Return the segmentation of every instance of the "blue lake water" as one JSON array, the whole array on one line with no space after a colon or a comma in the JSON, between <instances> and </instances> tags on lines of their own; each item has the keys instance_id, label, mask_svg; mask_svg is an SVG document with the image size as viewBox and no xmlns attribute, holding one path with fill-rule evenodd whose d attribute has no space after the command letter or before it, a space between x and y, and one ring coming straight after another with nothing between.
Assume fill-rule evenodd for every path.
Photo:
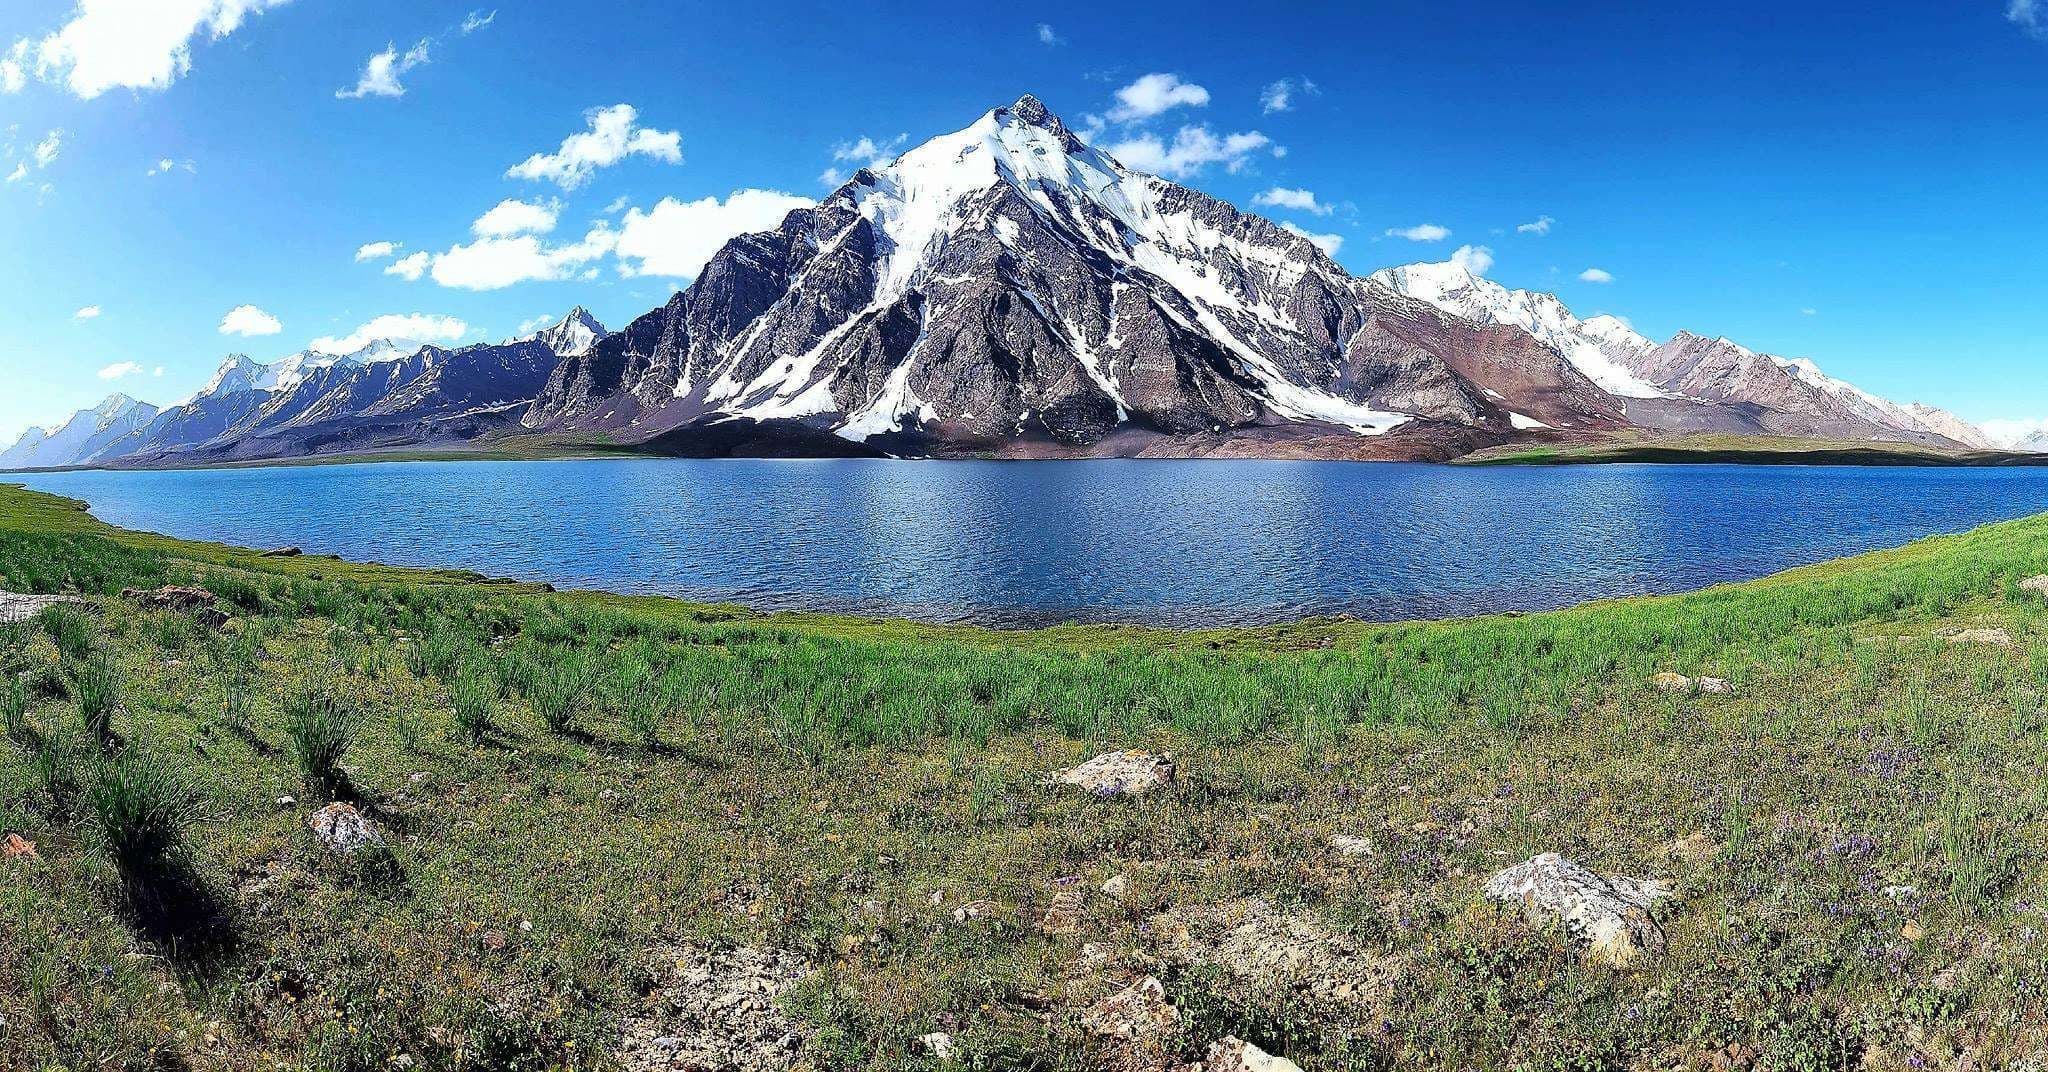
<instances>
[{"instance_id":1,"label":"blue lake water","mask_svg":"<svg viewBox=\"0 0 2048 1072\"><path fill-rule=\"evenodd\" d=\"M403 462L286 468L0 475L85 501L107 522L187 537L409 565L453 566L566 587L666 594L773 609L824 609L1010 626L1065 621L1133 621L1180 625L1262 623L1336 612L1383 620L1551 608L1603 597L1692 589L2048 509L2048 469L1612 465L1544 468L1256 461L927 462L648 459L532 462Z\"/></svg>"}]
</instances>

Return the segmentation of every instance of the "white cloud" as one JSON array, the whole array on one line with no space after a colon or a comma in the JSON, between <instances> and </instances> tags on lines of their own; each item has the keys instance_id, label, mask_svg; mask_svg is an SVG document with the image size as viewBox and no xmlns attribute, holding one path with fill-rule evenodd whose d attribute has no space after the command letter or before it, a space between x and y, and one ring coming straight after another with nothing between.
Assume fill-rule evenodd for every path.
<instances>
[{"instance_id":1,"label":"white cloud","mask_svg":"<svg viewBox=\"0 0 2048 1072\"><path fill-rule=\"evenodd\" d=\"M735 191L722 201L714 196L686 203L666 197L645 213L635 207L625 215L615 249L622 261L638 261L621 266L624 274L694 278L717 249L734 236L776 228L789 211L814 205L810 199L774 190L748 189Z\"/></svg>"},{"instance_id":2,"label":"white cloud","mask_svg":"<svg viewBox=\"0 0 2048 1072\"><path fill-rule=\"evenodd\" d=\"M142 366L132 361L124 361L108 365L97 372L98 378L105 380L112 380L143 372Z\"/></svg>"},{"instance_id":3,"label":"white cloud","mask_svg":"<svg viewBox=\"0 0 2048 1072\"><path fill-rule=\"evenodd\" d=\"M1800 314L1804 316L1813 316L1817 315L1818 311L1816 308L1806 307L1799 310Z\"/></svg>"},{"instance_id":4,"label":"white cloud","mask_svg":"<svg viewBox=\"0 0 2048 1072\"><path fill-rule=\"evenodd\" d=\"M479 10L470 12L459 27L459 32L465 36L491 25L497 14L495 9L486 14Z\"/></svg>"},{"instance_id":5,"label":"white cloud","mask_svg":"<svg viewBox=\"0 0 2048 1072\"><path fill-rule=\"evenodd\" d=\"M1314 233L1288 222L1283 222L1280 226L1285 230L1309 241L1329 256L1334 257L1343 244L1343 236L1336 234L1322 234Z\"/></svg>"},{"instance_id":6,"label":"white cloud","mask_svg":"<svg viewBox=\"0 0 2048 1072\"><path fill-rule=\"evenodd\" d=\"M1385 236L1405 239L1416 242L1435 242L1448 238L1452 233L1450 229L1435 224L1425 223L1405 228L1390 228L1384 232Z\"/></svg>"},{"instance_id":7,"label":"white cloud","mask_svg":"<svg viewBox=\"0 0 2048 1072\"><path fill-rule=\"evenodd\" d=\"M417 281L431 265L433 255L424 251L419 251L400 258L384 269L384 274L401 277L409 281Z\"/></svg>"},{"instance_id":8,"label":"white cloud","mask_svg":"<svg viewBox=\"0 0 2048 1072\"><path fill-rule=\"evenodd\" d=\"M6 177L6 182L11 183L17 182L26 177L28 173L26 165L18 162L14 170Z\"/></svg>"},{"instance_id":9,"label":"white cloud","mask_svg":"<svg viewBox=\"0 0 2048 1072\"><path fill-rule=\"evenodd\" d=\"M1492 248L1485 246L1463 245L1452 254L1450 261L1476 276L1483 276L1493 266L1494 258Z\"/></svg>"},{"instance_id":10,"label":"white cloud","mask_svg":"<svg viewBox=\"0 0 2048 1072\"><path fill-rule=\"evenodd\" d=\"M32 50L36 75L46 81L60 82L77 97L91 99L113 88L162 90L191 70L191 42L203 33L216 41L236 31L249 16L283 5L289 0L80 0L68 23L24 49L21 41L8 53L10 62L21 68ZM19 75L0 70L0 82L12 83Z\"/></svg>"},{"instance_id":11,"label":"white cloud","mask_svg":"<svg viewBox=\"0 0 2048 1072\"><path fill-rule=\"evenodd\" d=\"M855 163L861 166L877 167L887 163L907 140L908 134L900 133L894 137L878 143L870 137L864 135L854 140L840 142L833 148L833 158L838 161Z\"/></svg>"},{"instance_id":12,"label":"white cloud","mask_svg":"<svg viewBox=\"0 0 2048 1072\"><path fill-rule=\"evenodd\" d=\"M827 167L819 173L818 180L821 185L831 188L836 188L844 182L846 177L842 170L836 167Z\"/></svg>"},{"instance_id":13,"label":"white cloud","mask_svg":"<svg viewBox=\"0 0 2048 1072\"><path fill-rule=\"evenodd\" d=\"M1050 24L1041 22L1037 24L1035 29L1037 39L1041 44L1049 46L1056 46L1064 44L1065 40L1058 35Z\"/></svg>"},{"instance_id":14,"label":"white cloud","mask_svg":"<svg viewBox=\"0 0 2048 1072\"><path fill-rule=\"evenodd\" d=\"M1602 284L1614 282L1614 276L1608 271L1595 267L1590 267L1578 274L1577 278L1583 281Z\"/></svg>"},{"instance_id":15,"label":"white cloud","mask_svg":"<svg viewBox=\"0 0 2048 1072\"><path fill-rule=\"evenodd\" d=\"M1270 114L1293 110L1296 91L1306 95L1319 95L1321 91L1315 82L1304 77L1299 79L1280 79L1265 86L1260 92L1260 102L1263 113Z\"/></svg>"},{"instance_id":16,"label":"white cloud","mask_svg":"<svg viewBox=\"0 0 2048 1072\"><path fill-rule=\"evenodd\" d=\"M1184 82L1176 75L1168 73L1149 73L1114 92L1117 103L1108 113L1108 119L1118 122L1132 122L1152 117L1178 106L1206 106L1211 96L1203 86Z\"/></svg>"},{"instance_id":17,"label":"white cloud","mask_svg":"<svg viewBox=\"0 0 2048 1072\"><path fill-rule=\"evenodd\" d=\"M61 129L50 130L44 139L33 147L32 154L39 169L49 167L59 155L63 133Z\"/></svg>"},{"instance_id":18,"label":"white cloud","mask_svg":"<svg viewBox=\"0 0 2048 1072\"><path fill-rule=\"evenodd\" d=\"M566 191L586 184L597 169L613 165L630 155L644 155L673 164L681 164L680 133L638 126L638 111L630 105L620 104L584 113L589 130L567 136L554 154L537 153L507 171L507 177L554 182Z\"/></svg>"},{"instance_id":19,"label":"white cloud","mask_svg":"<svg viewBox=\"0 0 2048 1072\"><path fill-rule=\"evenodd\" d=\"M431 278L443 287L481 291L496 290L525 282L562 280L573 277L578 270L610 253L618 235L601 223L576 244L551 246L534 234L482 238L467 245L458 245L431 258Z\"/></svg>"},{"instance_id":20,"label":"white cloud","mask_svg":"<svg viewBox=\"0 0 2048 1072\"><path fill-rule=\"evenodd\" d=\"M29 62L28 55L31 43L26 39L19 39L4 54L0 54L0 93L17 93L25 87L27 66Z\"/></svg>"},{"instance_id":21,"label":"white cloud","mask_svg":"<svg viewBox=\"0 0 2048 1072\"><path fill-rule=\"evenodd\" d=\"M620 195L607 204L602 213L607 216L615 215L629 206L630 198L624 195Z\"/></svg>"},{"instance_id":22,"label":"white cloud","mask_svg":"<svg viewBox=\"0 0 2048 1072\"><path fill-rule=\"evenodd\" d=\"M1273 187L1253 197L1254 205L1283 208L1311 213L1317 215L1327 215L1334 211L1334 206L1320 202L1312 191L1306 189Z\"/></svg>"},{"instance_id":23,"label":"white cloud","mask_svg":"<svg viewBox=\"0 0 2048 1072\"><path fill-rule=\"evenodd\" d=\"M162 378L165 373L165 366L156 366L152 371L151 375L155 378Z\"/></svg>"},{"instance_id":24,"label":"white cloud","mask_svg":"<svg viewBox=\"0 0 2048 1072\"><path fill-rule=\"evenodd\" d=\"M543 203L506 199L477 219L472 226L473 234L485 237L503 237L522 234L545 234L555 230L561 205L557 202Z\"/></svg>"},{"instance_id":25,"label":"white cloud","mask_svg":"<svg viewBox=\"0 0 2048 1072\"><path fill-rule=\"evenodd\" d=\"M359 263L367 261L384 259L392 256L401 248L400 244L388 241L379 241L365 244L359 247L355 254L355 261Z\"/></svg>"},{"instance_id":26,"label":"white cloud","mask_svg":"<svg viewBox=\"0 0 2048 1072\"><path fill-rule=\"evenodd\" d=\"M282 331L281 322L275 316L252 305L242 305L231 310L221 320L217 330L222 334L240 335L246 337L275 335Z\"/></svg>"},{"instance_id":27,"label":"white cloud","mask_svg":"<svg viewBox=\"0 0 2048 1072\"><path fill-rule=\"evenodd\" d=\"M1209 164L1222 162L1233 174L1243 169L1252 153L1271 146L1270 138L1257 131L1230 134L1219 138L1205 126L1183 126L1169 146L1154 135L1146 134L1110 146L1110 153L1124 164L1137 170L1177 178L1193 176Z\"/></svg>"},{"instance_id":28,"label":"white cloud","mask_svg":"<svg viewBox=\"0 0 2048 1072\"><path fill-rule=\"evenodd\" d=\"M102 314L101 308L95 304L78 309L74 314L74 320L87 320L99 318Z\"/></svg>"},{"instance_id":29,"label":"white cloud","mask_svg":"<svg viewBox=\"0 0 2048 1072\"><path fill-rule=\"evenodd\" d=\"M1540 236L1549 234L1556 221L1547 215L1543 215L1534 221L1518 225L1515 230L1519 233L1532 234Z\"/></svg>"},{"instance_id":30,"label":"white cloud","mask_svg":"<svg viewBox=\"0 0 2048 1072\"><path fill-rule=\"evenodd\" d=\"M160 159L146 171L146 175L153 177L181 168L188 173L196 173L196 166L190 159L181 163L169 158Z\"/></svg>"},{"instance_id":31,"label":"white cloud","mask_svg":"<svg viewBox=\"0 0 2048 1072\"><path fill-rule=\"evenodd\" d=\"M354 88L337 90L334 95L338 99L360 99L372 96L390 98L402 97L406 91L400 80L405 73L430 62L430 42L423 39L401 55L393 45L369 58Z\"/></svg>"},{"instance_id":32,"label":"white cloud","mask_svg":"<svg viewBox=\"0 0 2048 1072\"><path fill-rule=\"evenodd\" d=\"M524 335L555 324L559 319L557 315L543 313L535 316L521 323L517 330L518 334Z\"/></svg>"},{"instance_id":33,"label":"white cloud","mask_svg":"<svg viewBox=\"0 0 2048 1072\"><path fill-rule=\"evenodd\" d=\"M317 338L309 344L309 348L318 352L337 355L352 353L379 339L394 339L421 342L445 342L458 340L470 333L469 324L456 317L414 313L382 315L362 325L348 335L337 337L328 336Z\"/></svg>"},{"instance_id":34,"label":"white cloud","mask_svg":"<svg viewBox=\"0 0 2048 1072\"><path fill-rule=\"evenodd\" d=\"M2010 0L2006 13L2007 19L2020 27L2031 35L2048 39L2048 9L2044 9L2038 0Z\"/></svg>"}]
</instances>

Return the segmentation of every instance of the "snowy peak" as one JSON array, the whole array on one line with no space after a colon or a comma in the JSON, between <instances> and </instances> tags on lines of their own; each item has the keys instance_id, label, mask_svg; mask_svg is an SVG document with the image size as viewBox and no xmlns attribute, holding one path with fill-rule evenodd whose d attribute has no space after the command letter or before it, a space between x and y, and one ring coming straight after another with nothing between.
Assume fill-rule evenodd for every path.
<instances>
[{"instance_id":1,"label":"snowy peak","mask_svg":"<svg viewBox=\"0 0 2048 1072\"><path fill-rule=\"evenodd\" d=\"M1608 393L1625 398L1655 398L1666 393L1630 368L1629 355L1649 348L1650 343L1614 317L1604 317L1596 327L1579 320L1552 294L1507 288L1475 274L1456 261L1447 261L1386 268L1370 276L1370 281L1469 321L1518 327L1559 352L1584 375Z\"/></svg>"},{"instance_id":2,"label":"snowy peak","mask_svg":"<svg viewBox=\"0 0 2048 1072\"><path fill-rule=\"evenodd\" d=\"M565 357L586 353L597 339L608 333L606 328L582 306L576 306L560 321L521 341L539 341L557 355Z\"/></svg>"},{"instance_id":3,"label":"snowy peak","mask_svg":"<svg viewBox=\"0 0 2048 1072\"><path fill-rule=\"evenodd\" d=\"M243 353L235 353L227 356L207 384L188 402L217 397L253 390L264 367Z\"/></svg>"}]
</instances>

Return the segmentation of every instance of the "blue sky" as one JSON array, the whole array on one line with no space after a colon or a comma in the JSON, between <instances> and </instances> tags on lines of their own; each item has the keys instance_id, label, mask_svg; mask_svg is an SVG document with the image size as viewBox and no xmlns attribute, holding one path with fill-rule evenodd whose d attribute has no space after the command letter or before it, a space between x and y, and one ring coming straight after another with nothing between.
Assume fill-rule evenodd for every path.
<instances>
[{"instance_id":1,"label":"blue sky","mask_svg":"<svg viewBox=\"0 0 2048 1072\"><path fill-rule=\"evenodd\" d=\"M816 5L368 0L13 0L0 13L0 180L0 442L119 390L159 403L187 395L234 349L267 361L324 338L333 347L378 321L451 342L503 337L580 302L615 327L665 300L723 235L826 192L827 169L851 170L867 153L964 127L983 111L1030 91L1102 142L1240 205L1342 241L1336 258L1355 273L1486 246L1499 282L1558 292L1580 316L1613 311L1658 339L1685 328L1798 357L1888 396L1945 405L1972 419L2047 417L2048 3L2032 0L1524 4L1518 0L1399 0L1247 10L1242 5L1047 3L1009 10L951 3Z\"/></svg>"}]
</instances>

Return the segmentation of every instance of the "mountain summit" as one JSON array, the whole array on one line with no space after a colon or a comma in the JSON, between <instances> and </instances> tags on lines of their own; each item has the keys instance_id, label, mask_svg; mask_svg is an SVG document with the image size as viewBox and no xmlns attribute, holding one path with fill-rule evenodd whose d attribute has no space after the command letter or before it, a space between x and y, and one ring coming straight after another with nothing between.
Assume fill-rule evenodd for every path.
<instances>
[{"instance_id":1,"label":"mountain summit","mask_svg":"<svg viewBox=\"0 0 2048 1072\"><path fill-rule=\"evenodd\" d=\"M988 451L1060 454L1179 450L1164 441L1314 441L1317 451L1351 456L1443 451L1442 442L1534 425L1577 428L1619 426L1614 400L1559 355L1524 332L1447 317L1386 287L1352 278L1305 238L1187 187L1131 170L1083 141L1036 98L1027 96L854 177L815 208L792 211L777 230L733 239L670 303L562 364L524 421L530 429L641 440L736 419L787 424L894 451ZM1367 442L1398 428L1416 437L1385 448Z\"/></svg>"}]
</instances>

